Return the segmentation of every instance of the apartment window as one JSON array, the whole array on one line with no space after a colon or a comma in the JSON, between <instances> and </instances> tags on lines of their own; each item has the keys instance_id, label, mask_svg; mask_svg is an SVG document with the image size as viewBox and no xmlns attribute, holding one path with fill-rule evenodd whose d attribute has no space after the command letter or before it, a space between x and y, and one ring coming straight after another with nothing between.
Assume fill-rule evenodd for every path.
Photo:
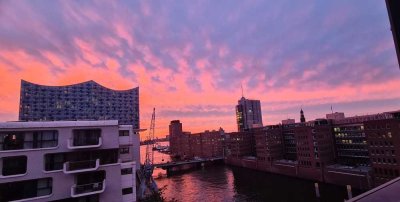
<instances>
[{"instance_id":1,"label":"apartment window","mask_svg":"<svg viewBox=\"0 0 400 202\"><path fill-rule=\"evenodd\" d=\"M125 175L132 174L132 168L124 168L126 169L121 169L121 175Z\"/></svg>"},{"instance_id":2,"label":"apartment window","mask_svg":"<svg viewBox=\"0 0 400 202\"><path fill-rule=\"evenodd\" d=\"M129 152L129 148L127 147L125 148L120 148L120 154L128 154Z\"/></svg>"},{"instance_id":3,"label":"apartment window","mask_svg":"<svg viewBox=\"0 0 400 202\"><path fill-rule=\"evenodd\" d=\"M46 154L45 157L45 170L48 171L57 170L61 170L63 169L63 165L65 161L65 156L63 153L60 153L56 154Z\"/></svg>"},{"instance_id":4,"label":"apartment window","mask_svg":"<svg viewBox=\"0 0 400 202\"><path fill-rule=\"evenodd\" d=\"M120 130L119 132L119 136L129 136L129 130Z\"/></svg>"},{"instance_id":5,"label":"apartment window","mask_svg":"<svg viewBox=\"0 0 400 202\"><path fill-rule=\"evenodd\" d=\"M2 165L2 175L5 176L15 175L22 174L26 173L27 167L27 157L25 156L16 156L12 157L4 157L1 159Z\"/></svg>"},{"instance_id":6,"label":"apartment window","mask_svg":"<svg viewBox=\"0 0 400 202\"><path fill-rule=\"evenodd\" d=\"M24 134L20 132L10 132L12 133L1 134L0 141L2 151L3 150L16 150L23 149L24 147Z\"/></svg>"},{"instance_id":7,"label":"apartment window","mask_svg":"<svg viewBox=\"0 0 400 202\"><path fill-rule=\"evenodd\" d=\"M132 194L133 193L133 189L131 188L124 188L123 190L122 188L122 193L123 195Z\"/></svg>"},{"instance_id":8,"label":"apartment window","mask_svg":"<svg viewBox=\"0 0 400 202\"><path fill-rule=\"evenodd\" d=\"M25 140L25 145L32 148L43 148L54 147L58 145L58 132L56 131L33 131L32 134L32 139L27 140L29 139L27 137Z\"/></svg>"},{"instance_id":9,"label":"apartment window","mask_svg":"<svg viewBox=\"0 0 400 202\"><path fill-rule=\"evenodd\" d=\"M29 180L23 181L4 183L0 184L0 201L10 201L19 200L37 197L49 195L52 193L52 179L50 178L43 178L41 179Z\"/></svg>"},{"instance_id":10,"label":"apartment window","mask_svg":"<svg viewBox=\"0 0 400 202\"><path fill-rule=\"evenodd\" d=\"M58 131L23 131L19 132L4 132L0 133L0 150L15 150L28 149L45 148L54 147L58 145Z\"/></svg>"},{"instance_id":11,"label":"apartment window","mask_svg":"<svg viewBox=\"0 0 400 202\"><path fill-rule=\"evenodd\" d=\"M76 129L74 130L73 131L73 145L76 146L95 145L99 144L99 139L101 135L101 129Z\"/></svg>"}]
</instances>

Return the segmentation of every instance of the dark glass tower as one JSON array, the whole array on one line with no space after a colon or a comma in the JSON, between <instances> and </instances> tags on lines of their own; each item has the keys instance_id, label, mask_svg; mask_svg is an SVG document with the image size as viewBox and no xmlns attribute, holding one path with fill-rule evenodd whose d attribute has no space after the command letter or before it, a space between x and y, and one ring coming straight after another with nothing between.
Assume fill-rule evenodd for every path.
<instances>
[{"instance_id":1,"label":"dark glass tower","mask_svg":"<svg viewBox=\"0 0 400 202\"><path fill-rule=\"evenodd\" d=\"M32 83L22 80L21 83L21 90L19 112L19 120L24 121L49 121L72 120L118 120L119 124L132 125L135 129L139 129L139 89L138 87L127 90L115 90L109 89L93 81L89 81L72 85L60 86L46 86Z\"/></svg>"},{"instance_id":2,"label":"dark glass tower","mask_svg":"<svg viewBox=\"0 0 400 202\"><path fill-rule=\"evenodd\" d=\"M261 127L263 126L262 120L261 105L259 100L250 100L243 97L238 101L238 105L236 107L236 117L237 121L238 131L245 131L252 128Z\"/></svg>"}]
</instances>

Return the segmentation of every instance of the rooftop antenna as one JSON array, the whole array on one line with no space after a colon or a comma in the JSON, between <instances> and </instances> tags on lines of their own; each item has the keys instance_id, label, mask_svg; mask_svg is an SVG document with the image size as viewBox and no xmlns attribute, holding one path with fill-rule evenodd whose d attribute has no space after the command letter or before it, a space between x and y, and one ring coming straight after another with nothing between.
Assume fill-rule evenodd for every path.
<instances>
[{"instance_id":1,"label":"rooftop antenna","mask_svg":"<svg viewBox=\"0 0 400 202\"><path fill-rule=\"evenodd\" d=\"M331 111L333 115L333 108L331 104Z\"/></svg>"},{"instance_id":2,"label":"rooftop antenna","mask_svg":"<svg viewBox=\"0 0 400 202\"><path fill-rule=\"evenodd\" d=\"M242 97L244 97L243 88L242 84L241 82L241 87Z\"/></svg>"}]
</instances>

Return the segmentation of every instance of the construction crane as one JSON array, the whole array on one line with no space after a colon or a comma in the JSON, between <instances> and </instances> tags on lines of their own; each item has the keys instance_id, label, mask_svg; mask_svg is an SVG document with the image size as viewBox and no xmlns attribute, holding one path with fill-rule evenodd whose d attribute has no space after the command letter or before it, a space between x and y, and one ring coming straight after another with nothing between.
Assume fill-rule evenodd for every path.
<instances>
[{"instance_id":1,"label":"construction crane","mask_svg":"<svg viewBox=\"0 0 400 202\"><path fill-rule=\"evenodd\" d=\"M153 111L148 135L145 140L149 143L146 146L146 151L144 164L142 165L141 170L139 194L139 199L142 199L146 197L159 191L157 185L152 176L154 168L154 153L153 149L154 145L155 123L155 108L153 108Z\"/></svg>"}]
</instances>

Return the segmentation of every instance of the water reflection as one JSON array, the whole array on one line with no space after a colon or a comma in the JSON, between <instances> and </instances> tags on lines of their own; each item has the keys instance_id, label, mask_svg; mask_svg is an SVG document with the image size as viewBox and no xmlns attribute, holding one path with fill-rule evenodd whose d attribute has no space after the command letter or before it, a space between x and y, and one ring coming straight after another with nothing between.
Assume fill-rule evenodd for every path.
<instances>
[{"instance_id":1,"label":"water reflection","mask_svg":"<svg viewBox=\"0 0 400 202\"><path fill-rule=\"evenodd\" d=\"M197 170L187 172L182 174L166 177L164 170L156 169L153 175L158 176L161 172L163 177L155 179L159 187L168 186L163 195L169 199L175 198L179 201L185 202L190 201L204 201L208 202L219 201L270 201L274 202L305 201L318 201L315 197L314 182L310 181L262 172L236 167L232 167L221 165L216 165ZM321 201L326 202L343 202L346 196L346 192L345 187L341 187L332 185L320 184ZM155 157L159 163L161 159L169 159L166 155L156 152Z\"/></svg>"}]
</instances>

